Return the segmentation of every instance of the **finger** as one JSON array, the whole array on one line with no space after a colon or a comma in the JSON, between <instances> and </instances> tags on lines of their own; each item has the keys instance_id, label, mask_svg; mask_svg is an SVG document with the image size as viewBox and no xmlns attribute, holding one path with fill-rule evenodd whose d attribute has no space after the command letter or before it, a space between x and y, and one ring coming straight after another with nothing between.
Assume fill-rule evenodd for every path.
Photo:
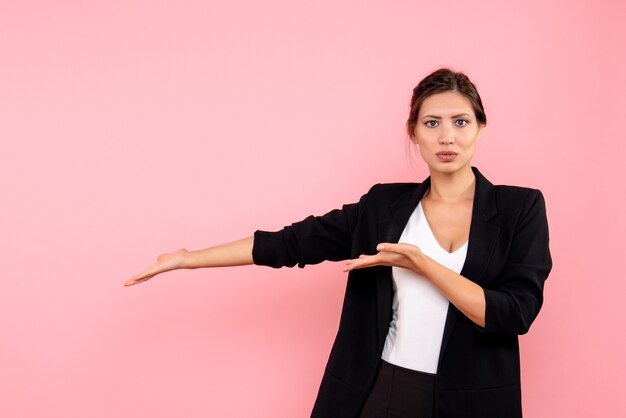
<instances>
[{"instance_id":1,"label":"finger","mask_svg":"<svg viewBox=\"0 0 626 418\"><path fill-rule=\"evenodd\" d=\"M352 266L359 262L361 260L359 259L355 259L351 260L347 260L345 263L346 266Z\"/></svg>"},{"instance_id":2,"label":"finger","mask_svg":"<svg viewBox=\"0 0 626 418\"><path fill-rule=\"evenodd\" d=\"M131 286L140 283L145 280L139 279L130 279L125 282L124 281L124 286Z\"/></svg>"},{"instance_id":3,"label":"finger","mask_svg":"<svg viewBox=\"0 0 626 418\"><path fill-rule=\"evenodd\" d=\"M345 260L346 263L353 263L368 257L372 257L374 255L370 255L362 254L357 257L359 258Z\"/></svg>"},{"instance_id":4,"label":"finger","mask_svg":"<svg viewBox=\"0 0 626 418\"><path fill-rule=\"evenodd\" d=\"M134 276L125 282L124 283L125 286L129 286L146 281L150 279L156 275L156 273L152 271L150 271L154 269L150 269L143 272L135 276Z\"/></svg>"},{"instance_id":5,"label":"finger","mask_svg":"<svg viewBox=\"0 0 626 418\"><path fill-rule=\"evenodd\" d=\"M346 266L344 267L344 271L347 271L355 269L369 267L381 264L381 258L378 254L376 255L361 255L358 259L354 259L346 261Z\"/></svg>"},{"instance_id":6,"label":"finger","mask_svg":"<svg viewBox=\"0 0 626 418\"><path fill-rule=\"evenodd\" d=\"M379 243L376 248L379 251L393 252L403 254L407 254L408 251L407 244L401 243Z\"/></svg>"},{"instance_id":7,"label":"finger","mask_svg":"<svg viewBox=\"0 0 626 418\"><path fill-rule=\"evenodd\" d=\"M124 282L124 286L128 287L136 284L140 282L139 280L126 280L128 281Z\"/></svg>"},{"instance_id":8,"label":"finger","mask_svg":"<svg viewBox=\"0 0 626 418\"><path fill-rule=\"evenodd\" d=\"M138 280L134 277L132 278L127 280L123 283L125 287L126 286L130 286L136 283L137 281Z\"/></svg>"},{"instance_id":9,"label":"finger","mask_svg":"<svg viewBox=\"0 0 626 418\"><path fill-rule=\"evenodd\" d=\"M353 262L355 263L350 263L345 265L343 271L346 272L357 269L367 267L367 265L357 262Z\"/></svg>"},{"instance_id":10,"label":"finger","mask_svg":"<svg viewBox=\"0 0 626 418\"><path fill-rule=\"evenodd\" d=\"M354 259L350 259L345 261L347 264L352 264L363 260L369 258L376 256L374 255L369 255L361 254L358 258Z\"/></svg>"},{"instance_id":11,"label":"finger","mask_svg":"<svg viewBox=\"0 0 626 418\"><path fill-rule=\"evenodd\" d=\"M152 276L148 276L135 279L132 279L128 281L127 280L128 286L144 282L150 280L155 275L150 275Z\"/></svg>"},{"instance_id":12,"label":"finger","mask_svg":"<svg viewBox=\"0 0 626 418\"><path fill-rule=\"evenodd\" d=\"M357 259L347 260L344 267L344 272L347 271L354 269L362 259L358 258L360 259Z\"/></svg>"}]
</instances>

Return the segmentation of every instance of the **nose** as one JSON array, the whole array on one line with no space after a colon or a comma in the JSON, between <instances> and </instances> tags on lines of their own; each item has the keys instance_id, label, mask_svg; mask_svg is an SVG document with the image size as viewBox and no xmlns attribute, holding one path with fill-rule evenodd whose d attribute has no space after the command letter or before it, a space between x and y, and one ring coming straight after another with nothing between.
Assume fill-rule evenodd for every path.
<instances>
[{"instance_id":1,"label":"nose","mask_svg":"<svg viewBox=\"0 0 626 418\"><path fill-rule=\"evenodd\" d=\"M447 132L443 132L439 139L439 143L442 145L451 145L455 142L453 133Z\"/></svg>"},{"instance_id":2,"label":"nose","mask_svg":"<svg viewBox=\"0 0 626 418\"><path fill-rule=\"evenodd\" d=\"M441 126L439 141L440 145L449 145L454 144L455 140L455 132L454 127L449 124L445 123L444 122Z\"/></svg>"}]
</instances>

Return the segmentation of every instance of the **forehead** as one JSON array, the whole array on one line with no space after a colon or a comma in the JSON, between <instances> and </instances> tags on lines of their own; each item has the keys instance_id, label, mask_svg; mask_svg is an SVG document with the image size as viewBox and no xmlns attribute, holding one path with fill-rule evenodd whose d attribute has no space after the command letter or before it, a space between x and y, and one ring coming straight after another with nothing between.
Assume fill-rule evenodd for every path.
<instances>
[{"instance_id":1,"label":"forehead","mask_svg":"<svg viewBox=\"0 0 626 418\"><path fill-rule=\"evenodd\" d=\"M471 103L467 97L456 91L446 91L448 92L437 93L430 96L423 101L420 107L419 116L425 115L448 116L464 113L475 114Z\"/></svg>"}]
</instances>

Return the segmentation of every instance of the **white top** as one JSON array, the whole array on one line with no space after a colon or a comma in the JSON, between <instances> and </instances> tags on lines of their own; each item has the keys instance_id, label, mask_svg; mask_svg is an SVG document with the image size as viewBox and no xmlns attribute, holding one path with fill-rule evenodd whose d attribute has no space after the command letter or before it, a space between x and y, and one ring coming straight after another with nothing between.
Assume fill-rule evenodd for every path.
<instances>
[{"instance_id":1,"label":"white top","mask_svg":"<svg viewBox=\"0 0 626 418\"><path fill-rule=\"evenodd\" d=\"M436 373L449 302L428 279L410 270L393 266L392 270L394 294L393 301L393 314L382 355L384 361L406 368L431 373ZM468 242L451 254L439 245L426 219L420 202L410 217L399 241L418 246L423 253L437 262L460 274L466 257Z\"/></svg>"}]
</instances>

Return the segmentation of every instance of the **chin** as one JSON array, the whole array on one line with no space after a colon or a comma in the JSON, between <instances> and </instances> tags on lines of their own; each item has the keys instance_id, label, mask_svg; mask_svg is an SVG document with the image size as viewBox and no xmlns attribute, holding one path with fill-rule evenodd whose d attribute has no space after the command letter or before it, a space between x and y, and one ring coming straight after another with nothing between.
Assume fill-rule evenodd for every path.
<instances>
[{"instance_id":1,"label":"chin","mask_svg":"<svg viewBox=\"0 0 626 418\"><path fill-rule=\"evenodd\" d=\"M429 165L431 172L435 171L438 172L450 174L463 171L467 169L471 169L469 164L462 163L454 161L452 162L443 162L437 161L434 165Z\"/></svg>"}]
</instances>

